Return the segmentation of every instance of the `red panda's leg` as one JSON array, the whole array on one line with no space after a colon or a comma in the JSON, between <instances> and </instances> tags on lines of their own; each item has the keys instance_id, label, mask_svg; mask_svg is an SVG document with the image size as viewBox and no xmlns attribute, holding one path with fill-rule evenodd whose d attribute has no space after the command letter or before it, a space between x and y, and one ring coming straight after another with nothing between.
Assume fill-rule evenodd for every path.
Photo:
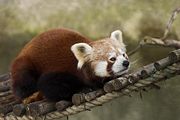
<instances>
[{"instance_id":1,"label":"red panda's leg","mask_svg":"<svg viewBox=\"0 0 180 120\"><path fill-rule=\"evenodd\" d=\"M43 96L41 92L39 91L32 94L32 95L24 99L23 98L23 103L26 104L33 103L31 102L39 101L43 99Z\"/></svg>"},{"instance_id":2,"label":"red panda's leg","mask_svg":"<svg viewBox=\"0 0 180 120\"><path fill-rule=\"evenodd\" d=\"M70 101L72 97L73 94L77 92L81 89L82 89L83 85L78 78L70 74L66 73L48 73L43 75L42 75L38 81L38 87L39 91L41 91L45 98L51 101L67 100Z\"/></svg>"},{"instance_id":3,"label":"red panda's leg","mask_svg":"<svg viewBox=\"0 0 180 120\"><path fill-rule=\"evenodd\" d=\"M27 97L31 95L35 92L37 91L37 81L39 76L35 69L34 70L33 66L30 61L28 61L26 57L20 57L22 58L18 58L13 62L11 71L12 77L12 86L14 95L18 98L22 100Z\"/></svg>"}]
</instances>

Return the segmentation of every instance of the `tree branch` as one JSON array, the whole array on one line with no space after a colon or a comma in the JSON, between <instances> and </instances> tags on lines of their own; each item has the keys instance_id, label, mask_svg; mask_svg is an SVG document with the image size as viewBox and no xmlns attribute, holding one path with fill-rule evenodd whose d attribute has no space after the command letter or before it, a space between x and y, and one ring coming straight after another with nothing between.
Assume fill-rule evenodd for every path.
<instances>
[{"instance_id":1,"label":"tree branch","mask_svg":"<svg viewBox=\"0 0 180 120\"><path fill-rule=\"evenodd\" d=\"M167 23L165 31L163 37L159 38L155 38L148 36L146 36L141 40L136 48L128 53L129 56L133 55L135 53L141 48L142 48L142 46L146 45L161 46L165 47L169 47L173 48L178 49L180 48L180 41L177 40L167 39L169 33L173 23L176 18L178 14L179 12L180 14L180 8L178 8L173 11L171 16Z\"/></svg>"}]
</instances>

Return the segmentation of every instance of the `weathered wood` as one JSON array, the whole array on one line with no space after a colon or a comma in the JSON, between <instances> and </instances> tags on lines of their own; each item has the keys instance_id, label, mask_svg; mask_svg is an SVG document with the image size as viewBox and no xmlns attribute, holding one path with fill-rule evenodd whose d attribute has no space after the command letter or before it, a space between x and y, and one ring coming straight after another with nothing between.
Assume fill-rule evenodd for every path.
<instances>
[{"instance_id":1,"label":"weathered wood","mask_svg":"<svg viewBox=\"0 0 180 120\"><path fill-rule=\"evenodd\" d=\"M79 105L85 102L93 100L98 97L105 94L105 91L103 89L99 89L94 91L84 94L86 93L78 93L73 95L72 99L72 103L77 106L78 105Z\"/></svg>"},{"instance_id":2,"label":"weathered wood","mask_svg":"<svg viewBox=\"0 0 180 120\"><path fill-rule=\"evenodd\" d=\"M3 114L4 115L12 111L13 109L13 105L18 104L16 103L20 103L18 101L14 101L12 102L4 105L0 105L0 114Z\"/></svg>"},{"instance_id":3,"label":"weathered wood","mask_svg":"<svg viewBox=\"0 0 180 120\"><path fill-rule=\"evenodd\" d=\"M76 93L78 94L74 94L72 97L72 103L77 106L77 105L81 105L80 104L85 102L86 101L85 98L85 94L83 93Z\"/></svg>"},{"instance_id":4,"label":"weathered wood","mask_svg":"<svg viewBox=\"0 0 180 120\"><path fill-rule=\"evenodd\" d=\"M127 80L126 78L120 78L122 77L115 79L108 82L104 85L104 91L107 92L111 92L115 90L120 90L118 89L124 88L122 87L128 83L124 81L128 81Z\"/></svg>"},{"instance_id":5,"label":"weathered wood","mask_svg":"<svg viewBox=\"0 0 180 120\"><path fill-rule=\"evenodd\" d=\"M88 101L94 100L96 98L101 96L105 94L105 91L102 89L98 89L100 90L93 91L86 94L85 95L85 100Z\"/></svg>"},{"instance_id":6,"label":"weathered wood","mask_svg":"<svg viewBox=\"0 0 180 120\"><path fill-rule=\"evenodd\" d=\"M105 92L111 92L115 90L115 89L111 81L109 81L109 82L105 84L103 88ZM113 79L112 81L114 81Z\"/></svg>"},{"instance_id":7,"label":"weathered wood","mask_svg":"<svg viewBox=\"0 0 180 120\"><path fill-rule=\"evenodd\" d=\"M127 78L129 83L133 84L137 82L137 81L141 79L141 76L139 75L139 71L138 73L132 74L129 75L128 78Z\"/></svg>"},{"instance_id":8,"label":"weathered wood","mask_svg":"<svg viewBox=\"0 0 180 120\"><path fill-rule=\"evenodd\" d=\"M1 82L0 83L0 92L4 92L10 90L10 80L5 81Z\"/></svg>"},{"instance_id":9,"label":"weathered wood","mask_svg":"<svg viewBox=\"0 0 180 120\"><path fill-rule=\"evenodd\" d=\"M10 74L8 73L6 74L0 75L0 82L6 81L6 80L10 79Z\"/></svg>"},{"instance_id":10,"label":"weathered wood","mask_svg":"<svg viewBox=\"0 0 180 120\"><path fill-rule=\"evenodd\" d=\"M37 116L42 115L44 115L45 114L56 110L55 103L53 102L39 101L37 102L30 103L28 106L29 110L30 111L28 111L30 115L34 116L35 115L39 115Z\"/></svg>"},{"instance_id":11,"label":"weathered wood","mask_svg":"<svg viewBox=\"0 0 180 120\"><path fill-rule=\"evenodd\" d=\"M157 70L161 70L168 66L168 65L172 64L172 63L169 58L170 57L167 57L165 58L155 62L154 65L154 66Z\"/></svg>"},{"instance_id":12,"label":"weathered wood","mask_svg":"<svg viewBox=\"0 0 180 120\"><path fill-rule=\"evenodd\" d=\"M5 91L7 92L2 92L0 93L0 97L4 97L12 94L12 91Z\"/></svg>"},{"instance_id":13,"label":"weathered wood","mask_svg":"<svg viewBox=\"0 0 180 120\"><path fill-rule=\"evenodd\" d=\"M7 95L9 96L1 97L0 98L0 104L5 104L10 102L15 101L14 95Z\"/></svg>"},{"instance_id":14,"label":"weathered wood","mask_svg":"<svg viewBox=\"0 0 180 120\"><path fill-rule=\"evenodd\" d=\"M73 102L67 101L62 100L62 101L57 102L56 104L56 108L58 111L62 111L73 104L71 103Z\"/></svg>"},{"instance_id":15,"label":"weathered wood","mask_svg":"<svg viewBox=\"0 0 180 120\"><path fill-rule=\"evenodd\" d=\"M155 70L154 64L151 64L147 65L141 68L135 72L130 74L128 75L130 76L122 77L118 78L110 81L104 85L104 91L108 93L109 93L113 91L117 91L125 87L130 84L134 84L136 82L141 79L147 78L148 77L155 72L156 72L156 68Z\"/></svg>"},{"instance_id":16,"label":"weathered wood","mask_svg":"<svg viewBox=\"0 0 180 120\"><path fill-rule=\"evenodd\" d=\"M153 63L145 66L144 66L142 70L141 71L141 76L142 78L146 78L156 71L156 70Z\"/></svg>"},{"instance_id":17,"label":"weathered wood","mask_svg":"<svg viewBox=\"0 0 180 120\"><path fill-rule=\"evenodd\" d=\"M133 84L139 80L142 79L141 73L143 69L144 68L141 68L135 72L132 73L127 76L121 77L114 80L112 80L108 82L104 85L104 88L103 88L105 92L109 93L113 91L117 91L125 87L130 84Z\"/></svg>"},{"instance_id":18,"label":"weathered wood","mask_svg":"<svg viewBox=\"0 0 180 120\"><path fill-rule=\"evenodd\" d=\"M169 57L170 61L175 62L179 61L180 59L180 49L173 51L169 54Z\"/></svg>"},{"instance_id":19,"label":"weathered wood","mask_svg":"<svg viewBox=\"0 0 180 120\"><path fill-rule=\"evenodd\" d=\"M25 115L26 111L26 106L23 104L16 104L18 105L14 105L13 108L13 113L17 116L21 116Z\"/></svg>"}]
</instances>

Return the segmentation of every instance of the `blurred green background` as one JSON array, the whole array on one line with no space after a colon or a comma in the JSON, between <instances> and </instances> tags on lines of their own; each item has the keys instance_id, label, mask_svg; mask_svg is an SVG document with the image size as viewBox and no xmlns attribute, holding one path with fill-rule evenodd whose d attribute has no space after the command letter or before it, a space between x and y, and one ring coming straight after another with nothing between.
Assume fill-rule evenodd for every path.
<instances>
[{"instance_id":1,"label":"blurred green background","mask_svg":"<svg viewBox=\"0 0 180 120\"><path fill-rule=\"evenodd\" d=\"M99 38L107 37L113 30L120 29L123 31L124 42L126 43L128 51L131 51L144 36L148 35L154 37L160 37L162 36L167 22L172 12L175 8L180 7L180 0L30 0L0 0L0 73L2 74L8 72L10 67L11 62L25 44L38 34L49 29L64 27L73 29L95 40ZM69 117L70 120L114 120L180 120L180 75L170 80L161 84L162 88L159 90L153 90L143 94L143 99L140 98L138 93L133 94L133 97L122 97L104 105L96 108L91 111L85 112L75 115ZM171 49L158 47L146 46L134 55L130 57L132 69L136 69L141 66L162 58L168 54ZM180 17L179 15L173 25L171 33L169 37L180 40Z\"/></svg>"}]
</instances>

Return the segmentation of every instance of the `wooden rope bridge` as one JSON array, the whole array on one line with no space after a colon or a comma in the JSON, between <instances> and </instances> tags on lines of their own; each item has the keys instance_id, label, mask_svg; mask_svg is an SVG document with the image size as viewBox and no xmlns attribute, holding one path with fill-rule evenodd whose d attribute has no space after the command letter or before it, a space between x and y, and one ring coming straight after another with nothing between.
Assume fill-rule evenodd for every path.
<instances>
[{"instance_id":1,"label":"wooden rope bridge","mask_svg":"<svg viewBox=\"0 0 180 120\"><path fill-rule=\"evenodd\" d=\"M156 84L158 82L163 81L170 78L180 74L180 49L173 51L165 58L145 66L135 72L126 75L110 81L104 85L104 88L94 91L87 93L78 93L73 95L72 102L64 101L60 101L56 103L49 102L45 100L41 101L34 102L27 105L23 105L23 104L15 100L14 96L12 95L10 78L9 74L1 76L0 79L0 118L3 118L7 120L32 120L36 118L39 118L48 120L60 118L66 116L72 115L84 111L89 110L94 107L103 105L105 103L111 100L121 96L128 95L132 92L146 90L150 88L159 88Z\"/></svg>"}]
</instances>

